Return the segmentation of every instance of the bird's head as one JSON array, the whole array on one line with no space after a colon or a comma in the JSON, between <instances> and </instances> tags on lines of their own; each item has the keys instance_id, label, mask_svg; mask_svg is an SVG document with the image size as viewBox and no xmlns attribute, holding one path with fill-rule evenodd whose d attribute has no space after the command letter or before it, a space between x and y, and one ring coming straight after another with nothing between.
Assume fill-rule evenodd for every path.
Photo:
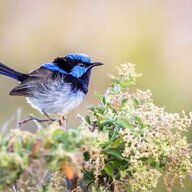
<instances>
[{"instance_id":1,"label":"bird's head","mask_svg":"<svg viewBox=\"0 0 192 192\"><path fill-rule=\"evenodd\" d=\"M52 63L43 64L42 67L55 71L65 74L68 74L78 78L82 76L84 74L89 71L94 67L96 66L103 65L102 63L98 62L92 62L89 56L88 56L84 54L75 53L71 54L68 54L63 57L58 57L51 62Z\"/></svg>"}]
</instances>

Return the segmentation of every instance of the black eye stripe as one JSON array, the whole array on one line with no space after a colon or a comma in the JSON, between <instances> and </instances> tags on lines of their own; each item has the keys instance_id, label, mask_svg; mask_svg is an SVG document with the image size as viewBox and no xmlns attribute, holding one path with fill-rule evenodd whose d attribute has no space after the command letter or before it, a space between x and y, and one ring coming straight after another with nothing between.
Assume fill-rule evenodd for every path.
<instances>
[{"instance_id":1,"label":"black eye stripe","mask_svg":"<svg viewBox=\"0 0 192 192\"><path fill-rule=\"evenodd\" d=\"M89 67L90 64L88 63L83 62L79 60L74 60L70 58L61 57L57 57L57 58L53 60L53 64L54 62L56 66L57 65L60 69L62 69L68 73L70 73L75 66L85 67Z\"/></svg>"},{"instance_id":2,"label":"black eye stripe","mask_svg":"<svg viewBox=\"0 0 192 192\"><path fill-rule=\"evenodd\" d=\"M72 60L66 59L63 57L59 57L57 58L52 62L54 63L61 69L62 69L67 72L70 73L72 68L73 68L74 64Z\"/></svg>"}]
</instances>

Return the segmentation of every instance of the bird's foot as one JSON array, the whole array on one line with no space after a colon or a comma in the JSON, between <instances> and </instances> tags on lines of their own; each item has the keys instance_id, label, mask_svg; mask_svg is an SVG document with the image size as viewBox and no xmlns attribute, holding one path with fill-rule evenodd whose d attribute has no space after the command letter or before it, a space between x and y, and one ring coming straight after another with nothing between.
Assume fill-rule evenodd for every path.
<instances>
[{"instance_id":1,"label":"bird's foot","mask_svg":"<svg viewBox=\"0 0 192 192\"><path fill-rule=\"evenodd\" d=\"M19 127L20 126L31 121L35 121L39 123L49 122L48 123L50 124L56 120L51 118L45 119L40 119L36 117L32 116L28 116L30 117L18 123Z\"/></svg>"},{"instance_id":2,"label":"bird's foot","mask_svg":"<svg viewBox=\"0 0 192 192\"><path fill-rule=\"evenodd\" d=\"M59 122L58 120L60 126L64 128L66 128L67 121L65 116L60 116Z\"/></svg>"}]
</instances>

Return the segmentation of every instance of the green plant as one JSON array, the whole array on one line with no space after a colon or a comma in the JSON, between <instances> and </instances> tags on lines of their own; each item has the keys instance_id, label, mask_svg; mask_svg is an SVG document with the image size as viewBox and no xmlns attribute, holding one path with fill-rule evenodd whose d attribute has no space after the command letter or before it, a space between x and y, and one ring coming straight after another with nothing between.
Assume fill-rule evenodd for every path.
<instances>
[{"instance_id":1,"label":"green plant","mask_svg":"<svg viewBox=\"0 0 192 192\"><path fill-rule=\"evenodd\" d=\"M166 112L164 108L156 106L151 98L151 92L138 90L132 93L129 88L131 86L135 84L136 80L140 75L135 72L134 64L125 64L118 68L120 76L116 77L111 74L112 84L107 90L105 95L97 94L100 102L98 105L90 108L93 120L89 120L86 122L97 122L97 130L106 134L106 140L100 143L102 158L102 165L96 166L94 174L98 182L102 183L100 180L105 178L105 182L110 190L114 191L117 186L120 191L149 191L154 187L156 187L158 180L161 175L164 175L164 180L168 190L170 191L175 181L181 182L188 174L191 174L192 168L191 156L192 158L191 144L187 144L187 138L181 135L191 126L192 113L190 113L187 117L184 112L181 118L178 113L173 114Z\"/></svg>"},{"instance_id":2,"label":"green plant","mask_svg":"<svg viewBox=\"0 0 192 192\"><path fill-rule=\"evenodd\" d=\"M39 130L34 134L16 129L12 130L8 135L0 135L0 190L9 191L12 186L16 186L19 191L63 191L66 187L65 176L72 184L67 187L74 191L99 191L103 192L112 191L122 191L143 192L151 191L157 184L160 177L164 176L164 181L168 191L171 191L174 183L178 182L182 183L183 179L192 172L192 157L191 144L187 143L187 139L183 134L191 124L192 118L191 112L188 116L184 113L180 118L179 114L167 113L164 108L156 106L151 98L151 92L138 90L131 92L130 87L136 84L136 80L140 75L135 72L134 64L123 64L119 69L119 76L117 77L110 75L112 82L104 95L96 93L99 100L99 105L89 107L90 116L82 117L82 125L75 129L64 129L55 124L43 129Z\"/></svg>"}]
</instances>

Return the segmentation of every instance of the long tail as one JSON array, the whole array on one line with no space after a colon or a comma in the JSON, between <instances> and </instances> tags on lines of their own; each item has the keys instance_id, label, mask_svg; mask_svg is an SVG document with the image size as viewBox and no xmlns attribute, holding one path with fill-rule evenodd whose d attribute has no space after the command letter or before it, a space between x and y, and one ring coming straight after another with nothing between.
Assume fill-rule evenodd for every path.
<instances>
[{"instance_id":1,"label":"long tail","mask_svg":"<svg viewBox=\"0 0 192 192\"><path fill-rule=\"evenodd\" d=\"M21 82L25 80L28 76L27 74L24 74L14 70L15 69L12 69L9 67L1 63L0 64L0 74L1 74L14 79Z\"/></svg>"}]
</instances>

